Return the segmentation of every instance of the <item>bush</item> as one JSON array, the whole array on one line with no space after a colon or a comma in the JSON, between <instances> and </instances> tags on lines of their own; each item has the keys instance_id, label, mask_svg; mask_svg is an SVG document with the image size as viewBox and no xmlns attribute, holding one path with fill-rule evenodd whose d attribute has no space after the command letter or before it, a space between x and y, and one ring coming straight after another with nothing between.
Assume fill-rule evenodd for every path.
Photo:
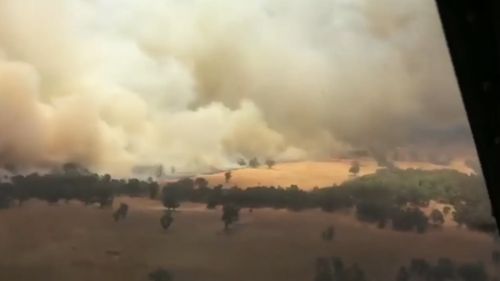
<instances>
[{"instance_id":1,"label":"bush","mask_svg":"<svg viewBox=\"0 0 500 281\"><path fill-rule=\"evenodd\" d=\"M458 267L457 271L459 276L465 281L487 281L489 278L484 266L482 263L470 263L468 264L464 264L459 267Z\"/></svg>"},{"instance_id":2,"label":"bush","mask_svg":"<svg viewBox=\"0 0 500 281\"><path fill-rule=\"evenodd\" d=\"M428 226L428 220L424 213L420 209L416 208L409 208L403 209L395 210L392 216L392 225L393 229L400 231L410 231L415 230L419 233L423 233L427 230Z\"/></svg>"},{"instance_id":3,"label":"bush","mask_svg":"<svg viewBox=\"0 0 500 281\"><path fill-rule=\"evenodd\" d=\"M492 259L493 263L498 264L500 264L500 251L493 251L492 254Z\"/></svg>"},{"instance_id":4,"label":"bush","mask_svg":"<svg viewBox=\"0 0 500 281\"><path fill-rule=\"evenodd\" d=\"M154 281L173 281L173 278L170 272L164 269L160 268L156 270L150 273L149 272L148 278L149 280Z\"/></svg>"},{"instance_id":5,"label":"bush","mask_svg":"<svg viewBox=\"0 0 500 281\"><path fill-rule=\"evenodd\" d=\"M252 158L248 163L248 165L252 168L258 168L256 167L260 166L260 164L257 158L253 157L255 158Z\"/></svg>"},{"instance_id":6,"label":"bush","mask_svg":"<svg viewBox=\"0 0 500 281\"><path fill-rule=\"evenodd\" d=\"M223 206L223 214L221 219L222 219L224 223L224 227L227 231L230 225L239 220L239 213L240 209L237 207L231 204L227 204Z\"/></svg>"}]
</instances>

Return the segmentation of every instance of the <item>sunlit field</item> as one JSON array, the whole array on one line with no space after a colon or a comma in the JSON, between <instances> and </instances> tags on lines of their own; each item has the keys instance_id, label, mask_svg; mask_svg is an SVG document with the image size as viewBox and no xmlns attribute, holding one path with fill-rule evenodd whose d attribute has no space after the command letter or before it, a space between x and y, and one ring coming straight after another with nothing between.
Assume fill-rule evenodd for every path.
<instances>
[{"instance_id":1,"label":"sunlit field","mask_svg":"<svg viewBox=\"0 0 500 281\"><path fill-rule=\"evenodd\" d=\"M315 187L323 187L341 183L353 177L349 170L353 160L345 159L336 159L334 160L320 162L316 161L305 161L276 164L269 170L264 163L261 167L255 169L249 168L244 168L232 171L231 183L225 183L224 173L220 173L211 175L204 175L211 185L216 185L220 184L228 186L235 186L245 187L263 185L269 185L287 187L291 185L297 185L305 189L311 189ZM456 170L468 174L474 172L461 161L456 161L452 162L447 165L439 165L426 162L407 162L397 162L396 165L402 169L413 168L418 169L431 170L447 168ZM360 160L360 171L359 175L364 175L373 173L381 167L372 159Z\"/></svg>"}]
</instances>

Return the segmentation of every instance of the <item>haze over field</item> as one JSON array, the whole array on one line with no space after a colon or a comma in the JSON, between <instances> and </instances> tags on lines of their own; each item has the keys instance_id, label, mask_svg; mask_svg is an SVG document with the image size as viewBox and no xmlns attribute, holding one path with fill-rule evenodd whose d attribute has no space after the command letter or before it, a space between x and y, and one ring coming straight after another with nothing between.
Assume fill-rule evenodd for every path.
<instances>
[{"instance_id":1,"label":"haze over field","mask_svg":"<svg viewBox=\"0 0 500 281\"><path fill-rule=\"evenodd\" d=\"M212 167L222 169L235 166L238 158L270 157L278 161L293 160L319 160L360 150L367 151L380 161L386 159L445 163L453 158L474 158L472 142L434 4L432 0L335 0L182 1L128 0L0 0L0 165L8 164L20 168L47 168L67 162L77 162L94 170L126 176L134 165L165 164L182 170L205 171Z\"/></svg>"}]
</instances>

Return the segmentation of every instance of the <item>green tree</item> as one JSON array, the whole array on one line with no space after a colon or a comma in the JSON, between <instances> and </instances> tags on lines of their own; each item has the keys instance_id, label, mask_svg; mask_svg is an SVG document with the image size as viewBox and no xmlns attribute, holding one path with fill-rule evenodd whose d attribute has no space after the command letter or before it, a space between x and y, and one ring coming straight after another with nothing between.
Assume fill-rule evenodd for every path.
<instances>
[{"instance_id":1,"label":"green tree","mask_svg":"<svg viewBox=\"0 0 500 281\"><path fill-rule=\"evenodd\" d=\"M431 276L433 280L454 280L455 278L455 272L456 270L455 265L452 260L451 260L447 258L440 258L437 263L437 265L432 268L431 272Z\"/></svg>"},{"instance_id":2,"label":"green tree","mask_svg":"<svg viewBox=\"0 0 500 281\"><path fill-rule=\"evenodd\" d=\"M173 281L173 278L170 272L162 268L160 268L156 270L150 273L149 272L148 278L149 280L154 281Z\"/></svg>"},{"instance_id":3,"label":"green tree","mask_svg":"<svg viewBox=\"0 0 500 281\"><path fill-rule=\"evenodd\" d=\"M418 277L423 277L428 276L429 272L430 272L431 266L425 259L415 258L411 260L409 272L413 275L420 276Z\"/></svg>"},{"instance_id":4,"label":"green tree","mask_svg":"<svg viewBox=\"0 0 500 281\"><path fill-rule=\"evenodd\" d=\"M252 168L258 168L256 167L260 166L260 164L257 158L255 157L253 158L249 161L249 166Z\"/></svg>"},{"instance_id":5,"label":"green tree","mask_svg":"<svg viewBox=\"0 0 500 281\"><path fill-rule=\"evenodd\" d=\"M167 191L163 192L162 201L163 205L168 209L166 210L174 210L180 206L179 200L178 197L173 190L170 193L167 189Z\"/></svg>"},{"instance_id":6,"label":"green tree","mask_svg":"<svg viewBox=\"0 0 500 281\"><path fill-rule=\"evenodd\" d=\"M360 165L358 161L353 161L351 164L351 166L349 170L349 173L354 176L357 176L360 171Z\"/></svg>"},{"instance_id":7,"label":"green tree","mask_svg":"<svg viewBox=\"0 0 500 281\"><path fill-rule=\"evenodd\" d=\"M273 169L271 168L277 163L272 159L267 159L266 161L266 165L267 165L269 169Z\"/></svg>"},{"instance_id":8,"label":"green tree","mask_svg":"<svg viewBox=\"0 0 500 281\"><path fill-rule=\"evenodd\" d=\"M113 213L113 217L115 221L126 218L127 214L128 214L128 210L129 208L127 204L123 203L121 203L118 209Z\"/></svg>"},{"instance_id":9,"label":"green tree","mask_svg":"<svg viewBox=\"0 0 500 281\"><path fill-rule=\"evenodd\" d=\"M171 211L166 211L162 217L161 216L160 223L161 225L164 230L167 230L173 222L174 220L173 216Z\"/></svg>"},{"instance_id":10,"label":"green tree","mask_svg":"<svg viewBox=\"0 0 500 281\"><path fill-rule=\"evenodd\" d=\"M327 229L322 232L322 239L326 241L332 241L335 235L335 230L333 225L332 225L327 228Z\"/></svg>"},{"instance_id":11,"label":"green tree","mask_svg":"<svg viewBox=\"0 0 500 281\"><path fill-rule=\"evenodd\" d=\"M351 281L366 281L366 279L364 271L355 263L356 264L354 264L346 270L346 280Z\"/></svg>"},{"instance_id":12,"label":"green tree","mask_svg":"<svg viewBox=\"0 0 500 281\"><path fill-rule=\"evenodd\" d=\"M409 281L410 279L410 275L406 267L402 266L401 266L398 272L396 279L396 281Z\"/></svg>"},{"instance_id":13,"label":"green tree","mask_svg":"<svg viewBox=\"0 0 500 281\"><path fill-rule=\"evenodd\" d=\"M493 263L498 264L500 264L500 251L494 250L492 253L492 259Z\"/></svg>"},{"instance_id":14,"label":"green tree","mask_svg":"<svg viewBox=\"0 0 500 281\"><path fill-rule=\"evenodd\" d=\"M393 229L400 231L408 231L415 230L419 233L423 233L427 230L428 226L428 219L422 211L418 208L414 207L415 208L402 209L398 209L393 211L392 218L392 225Z\"/></svg>"},{"instance_id":15,"label":"green tree","mask_svg":"<svg viewBox=\"0 0 500 281\"><path fill-rule=\"evenodd\" d=\"M334 281L334 275L332 271L332 269L327 258L318 258L316 261L316 271L314 279L314 281Z\"/></svg>"},{"instance_id":16,"label":"green tree","mask_svg":"<svg viewBox=\"0 0 500 281\"><path fill-rule=\"evenodd\" d=\"M218 203L215 199L209 199L209 201L207 203L207 209L215 209L217 207Z\"/></svg>"},{"instance_id":17,"label":"green tree","mask_svg":"<svg viewBox=\"0 0 500 281\"><path fill-rule=\"evenodd\" d=\"M486 281L489 279L485 268L483 264L481 263L467 263L469 264L464 264L458 267L457 271L459 276L464 280L462 281Z\"/></svg>"},{"instance_id":18,"label":"green tree","mask_svg":"<svg viewBox=\"0 0 500 281\"><path fill-rule=\"evenodd\" d=\"M232 176L232 172L230 171L226 171L224 175L225 177L225 181L227 184L230 180Z\"/></svg>"},{"instance_id":19,"label":"green tree","mask_svg":"<svg viewBox=\"0 0 500 281\"><path fill-rule=\"evenodd\" d=\"M223 206L223 211L222 220L224 223L224 229L228 231L229 226L235 222L239 220L239 213L240 209L237 207L231 204L227 204Z\"/></svg>"},{"instance_id":20,"label":"green tree","mask_svg":"<svg viewBox=\"0 0 500 281\"><path fill-rule=\"evenodd\" d=\"M148 187L149 189L149 195L150 199L156 199L158 197L159 189L159 184L156 182L150 182Z\"/></svg>"},{"instance_id":21,"label":"green tree","mask_svg":"<svg viewBox=\"0 0 500 281\"><path fill-rule=\"evenodd\" d=\"M9 183L1 183L0 181L0 209L5 209L10 207L12 203L13 200L12 199L13 188L11 184Z\"/></svg>"},{"instance_id":22,"label":"green tree","mask_svg":"<svg viewBox=\"0 0 500 281\"><path fill-rule=\"evenodd\" d=\"M199 178L196 178L194 182L195 186L197 186L199 189L203 189L208 187L208 182L205 178L201 177L197 177Z\"/></svg>"},{"instance_id":23,"label":"green tree","mask_svg":"<svg viewBox=\"0 0 500 281\"><path fill-rule=\"evenodd\" d=\"M440 226L444 224L445 220L443 215L440 210L435 209L431 211L430 217L430 221L435 225L436 225Z\"/></svg>"}]
</instances>

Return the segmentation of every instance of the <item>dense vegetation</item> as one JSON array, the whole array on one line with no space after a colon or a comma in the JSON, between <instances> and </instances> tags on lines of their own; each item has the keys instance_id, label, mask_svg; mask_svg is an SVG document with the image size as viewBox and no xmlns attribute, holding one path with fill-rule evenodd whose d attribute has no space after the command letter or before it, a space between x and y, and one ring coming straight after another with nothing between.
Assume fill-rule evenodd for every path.
<instances>
[{"instance_id":1,"label":"dense vegetation","mask_svg":"<svg viewBox=\"0 0 500 281\"><path fill-rule=\"evenodd\" d=\"M460 224L474 230L495 233L497 229L491 213L489 199L481 176L467 175L451 170L426 171L410 169L406 170L390 169L383 169L374 174L354 178L340 185L305 191L294 185L285 188L272 186L258 186L242 189L237 187L227 188L220 186L210 187L207 181L202 178L191 179L187 178L167 184L161 188L154 180L142 181L137 179L121 180L112 179L109 175L101 176L87 172L83 173L71 166L66 166L61 173L43 175L31 174L26 176L18 175L0 182L0 207L10 207L15 201L19 204L30 198L37 198L53 204L61 200L79 200L86 204L98 203L102 207L110 206L117 195L140 196L160 199L166 208L175 210L182 202L189 201L207 204L207 208L214 208L220 205L231 205L240 208L257 208L261 207L284 208L297 211L309 208L320 208L325 211L331 212L344 209L354 210L357 219L364 222L377 224L381 228L390 225L394 230L425 232L429 227L442 225L446 216L451 216ZM433 210L430 216L425 215L421 208L428 206L431 200L450 205L442 210Z\"/></svg>"},{"instance_id":2,"label":"dense vegetation","mask_svg":"<svg viewBox=\"0 0 500 281\"><path fill-rule=\"evenodd\" d=\"M434 264L424 259L413 258L408 266L402 266L396 274L393 280L398 281L420 280L425 281L482 281L497 280L493 277L490 277L483 263L457 263L450 259L446 258L441 258ZM313 281L363 281L370 280L361 268L356 264L346 266L341 258L335 257L329 258L318 258L316 262L316 273Z\"/></svg>"}]
</instances>

